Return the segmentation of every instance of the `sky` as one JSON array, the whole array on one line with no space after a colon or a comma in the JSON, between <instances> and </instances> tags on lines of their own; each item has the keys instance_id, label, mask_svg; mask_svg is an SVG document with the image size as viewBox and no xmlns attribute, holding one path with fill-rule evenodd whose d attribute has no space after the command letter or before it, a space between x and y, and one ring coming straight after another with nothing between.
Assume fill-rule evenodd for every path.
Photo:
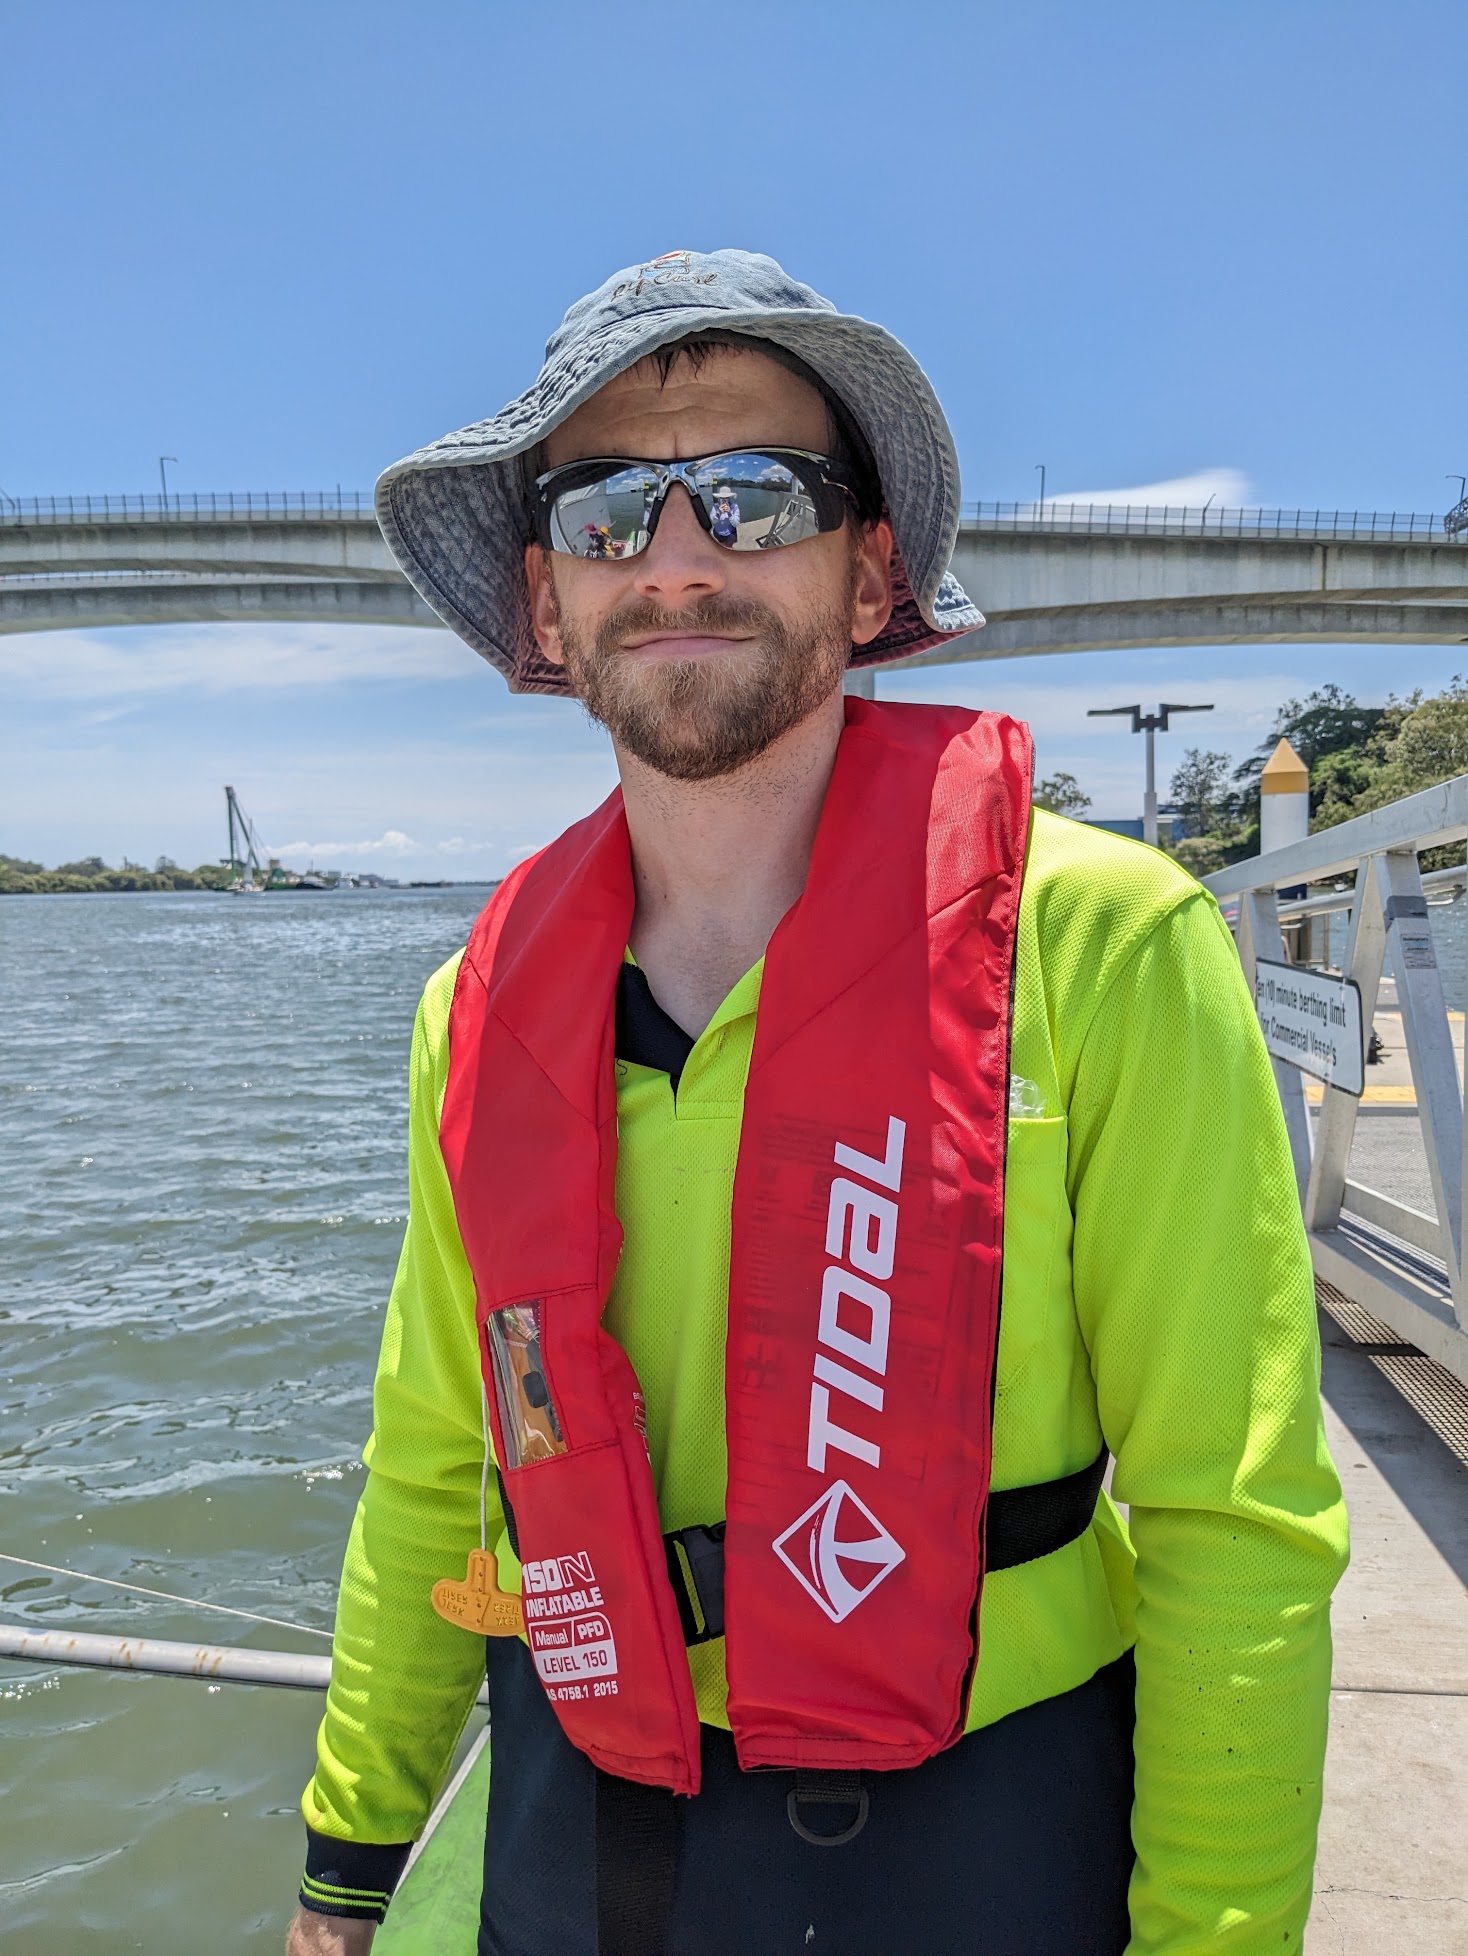
<instances>
[{"instance_id":1,"label":"sky","mask_svg":"<svg viewBox=\"0 0 1468 1956\"><path fill-rule=\"evenodd\" d=\"M1461 134L1468 19L1454 0L1237 0L1229 7L794 0L751 8L646 0L636 8L253 0L250 8L4 1L0 112L7 159L0 244L0 490L11 496L155 490L161 453L179 491L367 488L388 462L518 394L566 306L616 269L678 248L757 247L837 301L897 332L926 367L954 426L967 500L1035 496L1098 498L1203 477L1248 505L1442 511L1468 458L1463 332L1468 296ZM31 634L0 639L0 851L52 863L85 854L194 863L224 852L224 781L285 859L411 877L495 875L597 801L615 779L607 742L570 704L514 698L479 656L442 630L238 625ZM1216 704L1158 743L1161 784L1192 743L1244 757L1267 735L1280 702L1332 679L1367 701L1444 684L1468 659L1465 647L1252 646L996 660L880 678L882 695L1004 708L1032 721L1040 774L1073 771L1101 817L1139 813L1143 743L1086 708L1172 697Z\"/></svg>"}]
</instances>

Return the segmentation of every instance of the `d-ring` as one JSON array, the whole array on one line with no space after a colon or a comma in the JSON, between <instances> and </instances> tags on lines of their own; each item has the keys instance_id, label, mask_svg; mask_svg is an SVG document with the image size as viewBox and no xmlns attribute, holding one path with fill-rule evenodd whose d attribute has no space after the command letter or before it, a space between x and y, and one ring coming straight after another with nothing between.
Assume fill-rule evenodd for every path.
<instances>
[{"instance_id":1,"label":"d-ring","mask_svg":"<svg viewBox=\"0 0 1468 1956\"><path fill-rule=\"evenodd\" d=\"M870 1804L868 1790L859 1784L854 1787L848 1785L827 1790L807 1785L792 1789L787 1798L787 1814L792 1828L800 1838L813 1845L821 1847L839 1847L848 1844L861 1833L869 1817ZM854 1806L855 1817L849 1826L839 1833L827 1834L813 1832L800 1817L800 1808L804 1803Z\"/></svg>"}]
</instances>

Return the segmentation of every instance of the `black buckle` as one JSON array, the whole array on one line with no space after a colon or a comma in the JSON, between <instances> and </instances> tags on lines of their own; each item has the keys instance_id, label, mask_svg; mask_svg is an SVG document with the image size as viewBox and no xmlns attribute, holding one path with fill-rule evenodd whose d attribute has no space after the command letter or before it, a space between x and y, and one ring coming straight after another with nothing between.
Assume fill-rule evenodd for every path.
<instances>
[{"instance_id":1,"label":"black buckle","mask_svg":"<svg viewBox=\"0 0 1468 1956\"><path fill-rule=\"evenodd\" d=\"M711 1525L695 1525L668 1533L663 1537L668 1568L686 1644L691 1647L724 1636L724 1543L726 1524L721 1522Z\"/></svg>"}]
</instances>

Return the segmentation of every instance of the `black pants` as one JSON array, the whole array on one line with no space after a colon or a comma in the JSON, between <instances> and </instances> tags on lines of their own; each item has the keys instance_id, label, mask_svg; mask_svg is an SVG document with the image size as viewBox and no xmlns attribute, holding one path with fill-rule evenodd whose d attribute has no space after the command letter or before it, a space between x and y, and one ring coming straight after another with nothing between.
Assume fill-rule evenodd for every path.
<instances>
[{"instance_id":1,"label":"black pants","mask_svg":"<svg viewBox=\"0 0 1468 1956\"><path fill-rule=\"evenodd\" d=\"M729 1734L704 1727L702 1793L679 1803L679 1843L669 1956L1090 1956L1120 1956L1130 1936L1126 1900L1132 1865L1134 1667L1129 1654L1069 1693L1017 1712L909 1772L864 1775L871 1807L866 1825L849 1847L816 1847L796 1836L786 1812L793 1773L739 1773ZM596 1769L565 1739L519 1640L488 1641L493 1757L478 1956L597 1956L594 1832Z\"/></svg>"}]
</instances>

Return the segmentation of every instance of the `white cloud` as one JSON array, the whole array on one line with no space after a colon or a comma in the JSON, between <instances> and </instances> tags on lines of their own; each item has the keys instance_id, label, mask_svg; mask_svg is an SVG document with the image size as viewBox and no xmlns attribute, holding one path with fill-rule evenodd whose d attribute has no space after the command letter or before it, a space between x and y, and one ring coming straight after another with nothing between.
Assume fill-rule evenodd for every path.
<instances>
[{"instance_id":1,"label":"white cloud","mask_svg":"<svg viewBox=\"0 0 1468 1956\"><path fill-rule=\"evenodd\" d=\"M473 671L478 656L447 631L424 627L344 626L333 622L319 627L283 624L140 627L93 633L64 631L9 636L0 647L0 682L8 696L95 701L190 693L198 695L336 688L386 682L460 680Z\"/></svg>"},{"instance_id":2,"label":"white cloud","mask_svg":"<svg viewBox=\"0 0 1468 1956\"><path fill-rule=\"evenodd\" d=\"M401 830L388 829L378 838L352 841L327 841L294 840L274 846L271 851L282 858L295 857L386 855L400 858L420 853L425 847Z\"/></svg>"},{"instance_id":3,"label":"white cloud","mask_svg":"<svg viewBox=\"0 0 1468 1956\"><path fill-rule=\"evenodd\" d=\"M1054 512L1090 506L1141 507L1199 510L1205 507L1234 509L1249 507L1252 488L1249 478L1239 470L1223 467L1202 470L1192 475L1139 486L1065 492L1045 497L1045 509Z\"/></svg>"},{"instance_id":4,"label":"white cloud","mask_svg":"<svg viewBox=\"0 0 1468 1956\"><path fill-rule=\"evenodd\" d=\"M333 840L294 840L272 847L271 853L283 858L334 859L353 859L365 856L386 856L401 860L435 855L463 858L487 855L503 856L504 844L501 838L472 840L458 834L434 841L419 841L401 830L390 828L376 838L349 841Z\"/></svg>"}]
</instances>

